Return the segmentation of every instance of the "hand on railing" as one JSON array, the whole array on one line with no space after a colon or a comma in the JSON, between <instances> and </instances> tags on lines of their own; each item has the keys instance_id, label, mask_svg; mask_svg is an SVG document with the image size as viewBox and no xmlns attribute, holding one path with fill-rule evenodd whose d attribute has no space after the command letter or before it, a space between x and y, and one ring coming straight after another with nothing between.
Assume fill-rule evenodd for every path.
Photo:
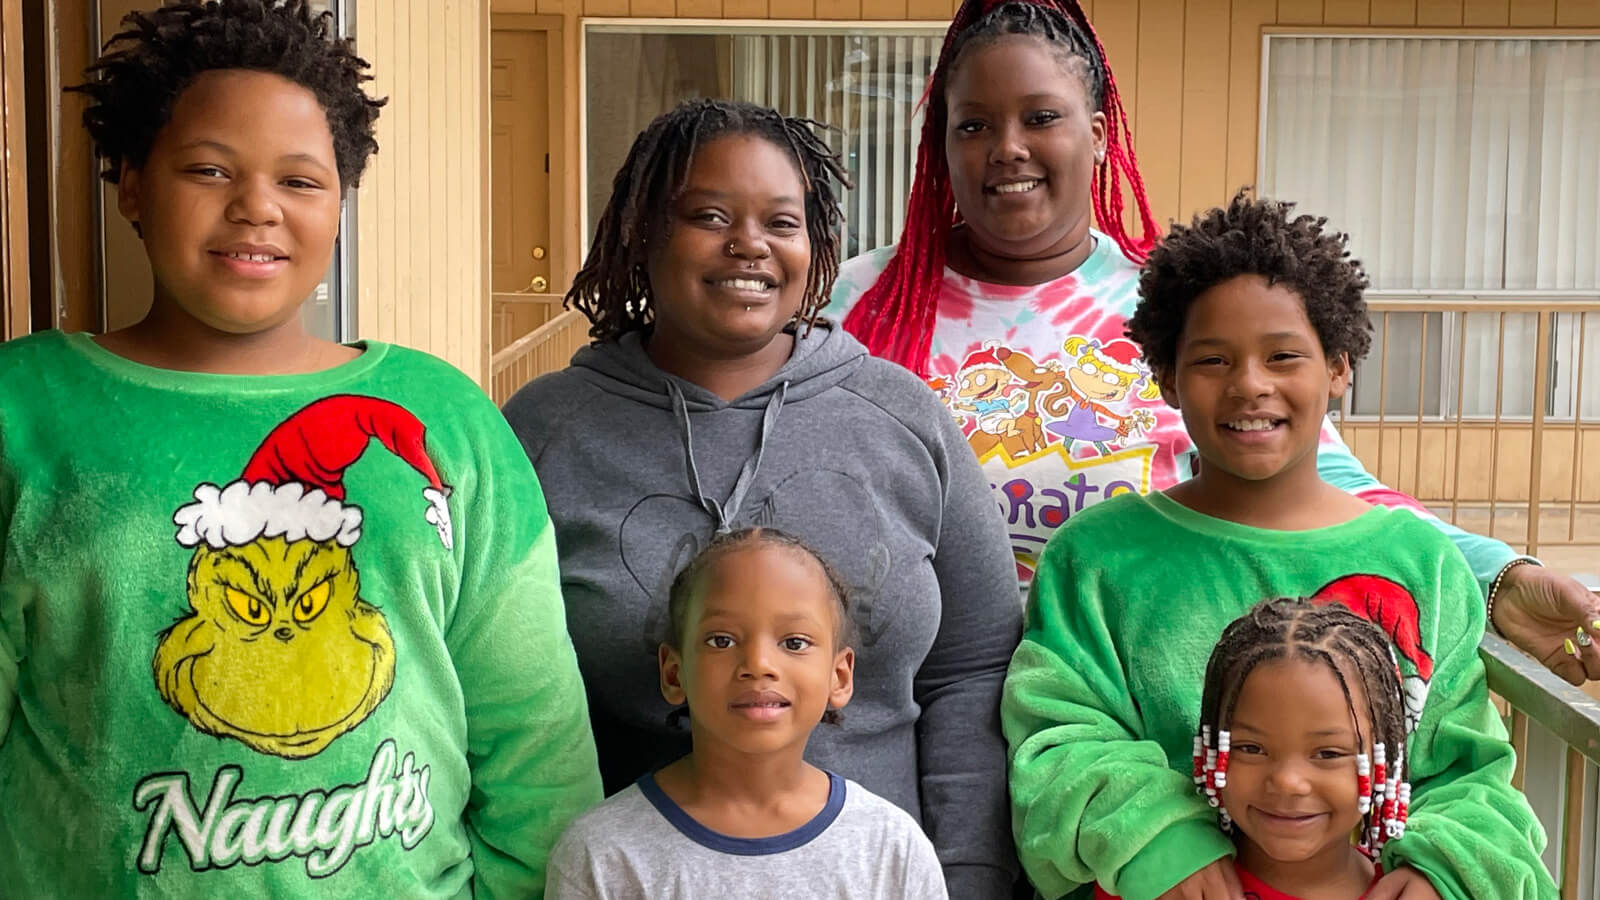
<instances>
[{"instance_id":1,"label":"hand on railing","mask_svg":"<svg viewBox=\"0 0 1600 900\"><path fill-rule=\"evenodd\" d=\"M1492 627L1508 640L1571 684L1581 685L1587 680L1600 679L1600 643L1592 639L1600 637L1600 603L1594 593L1573 578L1537 565L1518 565L1505 572L1494 603ZM1591 637L1587 642L1579 634Z\"/></svg>"}]
</instances>

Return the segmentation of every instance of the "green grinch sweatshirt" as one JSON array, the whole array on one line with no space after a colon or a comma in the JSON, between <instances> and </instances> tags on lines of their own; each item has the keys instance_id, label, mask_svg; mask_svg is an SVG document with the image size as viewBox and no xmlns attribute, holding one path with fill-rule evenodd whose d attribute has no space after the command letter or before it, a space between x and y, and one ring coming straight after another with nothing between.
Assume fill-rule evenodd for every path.
<instances>
[{"instance_id":1,"label":"green grinch sweatshirt","mask_svg":"<svg viewBox=\"0 0 1600 900\"><path fill-rule=\"evenodd\" d=\"M551 526L530 464L493 404L458 371L427 355L368 341L357 359L318 374L256 377L185 373L144 367L103 350L87 336L48 332L0 345L0 826L0 882L7 897L527 897L541 894L547 853L568 822L601 797L596 762L576 660L565 630Z\"/></svg>"},{"instance_id":2,"label":"green grinch sweatshirt","mask_svg":"<svg viewBox=\"0 0 1600 900\"><path fill-rule=\"evenodd\" d=\"M1378 507L1343 525L1297 533L1257 529L1201 515L1160 494L1125 494L1075 516L1047 545L1031 591L1025 635L1009 669L1002 705L1003 727L1010 747L1014 834L1027 874L1046 897L1058 897L1095 881L1126 900L1151 900L1205 865L1234 851L1213 810L1193 789L1192 758L1205 666L1224 627L1261 599L1292 595L1346 604L1389 633L1402 670L1411 735L1407 763L1413 794L1408 828L1381 855L1385 871L1407 864L1426 874L1445 900L1555 898L1555 888L1539 857L1546 839L1524 797L1509 785L1515 758L1490 699L1478 651L1485 615L1475 579L1459 553L1439 531L1409 512Z\"/></svg>"}]
</instances>

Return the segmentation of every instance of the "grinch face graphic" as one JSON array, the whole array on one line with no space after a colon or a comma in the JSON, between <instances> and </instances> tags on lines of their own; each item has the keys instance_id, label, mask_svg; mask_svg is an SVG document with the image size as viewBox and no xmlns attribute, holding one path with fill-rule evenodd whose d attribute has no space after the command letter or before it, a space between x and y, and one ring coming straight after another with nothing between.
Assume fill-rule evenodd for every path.
<instances>
[{"instance_id":1,"label":"grinch face graphic","mask_svg":"<svg viewBox=\"0 0 1600 900\"><path fill-rule=\"evenodd\" d=\"M425 518L448 551L453 545L447 486L441 482L423 448L424 427L406 410L376 398L340 395L313 403L274 429L253 456L240 479L223 486L202 483L174 516L180 545L194 548L187 576L188 612L159 636L151 667L158 691L168 705L203 733L236 739L257 752L293 759L312 757L365 721L387 696L395 680L397 650L385 614L362 597L352 548L362 535L363 510L345 502L341 475L376 439L427 478Z\"/></svg>"},{"instance_id":2,"label":"grinch face graphic","mask_svg":"<svg viewBox=\"0 0 1600 900\"><path fill-rule=\"evenodd\" d=\"M202 545L193 556L188 573L188 596L192 613L162 634L152 667L162 698L203 732L236 739L258 751L288 758L310 757L361 722L384 699L393 684L395 659L393 640L383 613L359 598L359 577L349 550L333 542L262 537L242 547L215 550Z\"/></svg>"}]
</instances>

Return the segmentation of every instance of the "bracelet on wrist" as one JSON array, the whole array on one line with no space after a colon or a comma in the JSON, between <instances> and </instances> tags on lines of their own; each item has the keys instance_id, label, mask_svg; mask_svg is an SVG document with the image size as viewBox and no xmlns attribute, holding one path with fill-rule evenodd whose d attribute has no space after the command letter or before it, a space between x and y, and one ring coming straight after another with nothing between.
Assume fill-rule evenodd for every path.
<instances>
[{"instance_id":1,"label":"bracelet on wrist","mask_svg":"<svg viewBox=\"0 0 1600 900\"><path fill-rule=\"evenodd\" d=\"M1491 584L1486 601L1486 625L1487 629L1497 634L1499 633L1494 624L1493 615L1495 604L1504 579L1511 570L1521 565L1534 565L1538 564L1531 558L1520 557L1506 564L1496 575Z\"/></svg>"}]
</instances>

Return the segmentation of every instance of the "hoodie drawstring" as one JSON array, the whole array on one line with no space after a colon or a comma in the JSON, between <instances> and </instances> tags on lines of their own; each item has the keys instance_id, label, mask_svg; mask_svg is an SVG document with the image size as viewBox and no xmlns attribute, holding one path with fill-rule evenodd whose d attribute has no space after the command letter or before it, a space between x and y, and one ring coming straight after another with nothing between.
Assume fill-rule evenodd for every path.
<instances>
[{"instance_id":1,"label":"hoodie drawstring","mask_svg":"<svg viewBox=\"0 0 1600 900\"><path fill-rule=\"evenodd\" d=\"M704 510L710 515L715 523L715 535L721 535L730 532L761 464L766 443L778 419L785 401L788 382L782 382L767 403L755 451L745 462L727 499L722 504L705 495L701 487L692 444L692 428L685 399L676 384L668 379L667 386L683 444L690 490Z\"/></svg>"}]
</instances>

